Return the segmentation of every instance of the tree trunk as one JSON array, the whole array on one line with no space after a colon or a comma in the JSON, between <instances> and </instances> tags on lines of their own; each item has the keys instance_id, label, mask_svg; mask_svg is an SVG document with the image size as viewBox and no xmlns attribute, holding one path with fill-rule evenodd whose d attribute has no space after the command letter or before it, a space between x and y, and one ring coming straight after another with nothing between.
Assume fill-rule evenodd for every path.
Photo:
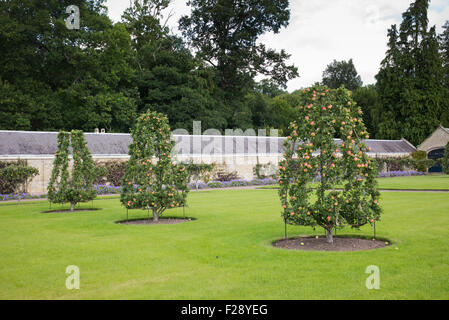
<instances>
[{"instance_id":1,"label":"tree trunk","mask_svg":"<svg viewBox=\"0 0 449 320\"><path fill-rule=\"evenodd\" d=\"M74 212L74 209L76 204L75 203L71 203L70 210L70 212Z\"/></svg>"},{"instance_id":2,"label":"tree trunk","mask_svg":"<svg viewBox=\"0 0 449 320\"><path fill-rule=\"evenodd\" d=\"M332 244L333 244L333 227L328 228L330 229L326 229L327 233L327 243Z\"/></svg>"},{"instance_id":3,"label":"tree trunk","mask_svg":"<svg viewBox=\"0 0 449 320\"><path fill-rule=\"evenodd\" d=\"M154 207L153 210L153 220L154 222L158 222L159 219L157 211Z\"/></svg>"}]
</instances>

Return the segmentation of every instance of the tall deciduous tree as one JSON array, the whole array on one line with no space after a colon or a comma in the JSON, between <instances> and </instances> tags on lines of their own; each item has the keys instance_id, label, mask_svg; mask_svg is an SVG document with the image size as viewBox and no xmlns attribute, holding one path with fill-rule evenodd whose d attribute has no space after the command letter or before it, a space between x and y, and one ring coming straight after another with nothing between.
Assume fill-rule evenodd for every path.
<instances>
[{"instance_id":1,"label":"tall deciduous tree","mask_svg":"<svg viewBox=\"0 0 449 320\"><path fill-rule=\"evenodd\" d=\"M352 58L348 61L338 61L334 60L331 64L328 65L326 69L323 73L322 80L322 84L329 87L329 88L336 89L344 85L347 89L351 90L355 90L363 84L362 80L355 67Z\"/></svg>"},{"instance_id":2,"label":"tall deciduous tree","mask_svg":"<svg viewBox=\"0 0 449 320\"><path fill-rule=\"evenodd\" d=\"M138 117L136 125L132 132L132 137L133 141L130 145L129 150L130 159L127 164L125 174L122 181L121 201L124 206L129 209L151 209L153 214L153 220L156 222L166 209L183 206L186 204L186 198L188 191L188 173L185 167L176 163L172 157L172 150L175 143L171 136L171 132L168 120L166 116L160 113L149 111Z\"/></svg>"},{"instance_id":3,"label":"tall deciduous tree","mask_svg":"<svg viewBox=\"0 0 449 320\"><path fill-rule=\"evenodd\" d=\"M353 99L348 90L341 88L334 90L330 90L325 87L313 87L303 91L299 117L291 125L292 134L286 139L284 159L279 163L280 175L280 188L279 193L282 205L282 215L285 221L294 224L309 226L319 226L325 229L327 233L327 242L333 243L333 228L349 225L357 228L368 223L372 224L380 218L379 193L376 189L376 169L375 164L367 155L369 149L361 138L368 138L368 134L362 120L362 112ZM336 186L340 184L344 185L344 191L337 191ZM341 143L337 143L334 139L337 135L342 137ZM311 184L318 177L318 186ZM340 158L337 153L342 153Z\"/></svg>"},{"instance_id":4,"label":"tall deciduous tree","mask_svg":"<svg viewBox=\"0 0 449 320\"><path fill-rule=\"evenodd\" d=\"M185 37L196 51L198 57L214 68L217 86L224 91L227 104L233 104L229 113L231 118L241 114L241 104L238 100L250 89L254 86L254 79L256 75L261 74L270 78L275 83L284 87L287 81L298 75L297 68L287 63L289 56L284 50L278 52L265 46L257 41L261 35L267 32L278 33L282 28L287 26L290 16L290 12L288 8L288 0L191 0L187 3L192 9L190 16L183 16L180 20L179 25Z\"/></svg>"},{"instance_id":5,"label":"tall deciduous tree","mask_svg":"<svg viewBox=\"0 0 449 320\"><path fill-rule=\"evenodd\" d=\"M444 76L435 27L429 28L427 14L429 0L416 0L403 15L403 20L399 29L394 25L389 31L389 40L387 54L376 77L380 103L377 113L379 120L379 129L377 137L398 139L404 137L416 145L422 142L440 123L447 124L444 115L448 107L445 95Z\"/></svg>"},{"instance_id":6,"label":"tall deciduous tree","mask_svg":"<svg viewBox=\"0 0 449 320\"><path fill-rule=\"evenodd\" d=\"M83 132L78 130L73 130L71 133L62 131L58 134L57 146L57 150L53 164L53 168L48 187L48 199L54 203L71 203L70 211L74 211L75 205L80 202L84 202L92 200L97 196L96 191L93 185L98 173L93 161L92 156L88 148ZM72 154L73 160L71 168L69 171L69 148L71 144L72 150Z\"/></svg>"},{"instance_id":7,"label":"tall deciduous tree","mask_svg":"<svg viewBox=\"0 0 449 320\"><path fill-rule=\"evenodd\" d=\"M139 93L139 111L142 112L149 109L166 114L174 128L192 129L192 122L200 119L205 127L222 128L226 126L224 115L217 104L207 70L202 69L199 62L195 59L179 37L172 34L167 26L167 22L172 15L164 16L164 11L169 4L170 0L136 0L131 7L126 10L122 18L128 31L131 35L133 52L132 59L132 64L136 71L135 77Z\"/></svg>"}]
</instances>

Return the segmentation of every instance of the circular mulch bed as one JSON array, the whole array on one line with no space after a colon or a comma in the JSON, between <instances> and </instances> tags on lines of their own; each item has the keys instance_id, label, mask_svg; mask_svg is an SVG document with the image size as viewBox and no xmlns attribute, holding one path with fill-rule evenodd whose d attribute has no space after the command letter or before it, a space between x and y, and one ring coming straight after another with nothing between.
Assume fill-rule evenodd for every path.
<instances>
[{"instance_id":1,"label":"circular mulch bed","mask_svg":"<svg viewBox=\"0 0 449 320\"><path fill-rule=\"evenodd\" d=\"M273 246L285 249L316 251L358 251L382 248L390 245L390 241L373 240L350 237L334 237L334 243L330 244L326 242L326 237L311 237L306 236L302 237L278 240L273 242Z\"/></svg>"},{"instance_id":2,"label":"circular mulch bed","mask_svg":"<svg viewBox=\"0 0 449 320\"><path fill-rule=\"evenodd\" d=\"M101 210L100 208L94 208L86 209L88 208L84 208L82 209L74 209L74 211L70 211L70 209L65 209L63 210L59 209L44 211L41 213L68 213L85 212Z\"/></svg>"},{"instance_id":3,"label":"circular mulch bed","mask_svg":"<svg viewBox=\"0 0 449 320\"><path fill-rule=\"evenodd\" d=\"M195 219L189 218L160 218L156 223L152 218L150 219L143 219L127 220L119 221L115 222L118 224L122 224L143 225L149 225L168 224L177 224L187 222L194 220Z\"/></svg>"}]
</instances>

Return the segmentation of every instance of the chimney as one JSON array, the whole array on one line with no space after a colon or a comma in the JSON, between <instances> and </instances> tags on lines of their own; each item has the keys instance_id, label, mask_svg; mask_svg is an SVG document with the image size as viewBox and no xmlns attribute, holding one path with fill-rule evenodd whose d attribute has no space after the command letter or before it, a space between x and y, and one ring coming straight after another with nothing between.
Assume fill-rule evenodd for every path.
<instances>
[{"instance_id":1,"label":"chimney","mask_svg":"<svg viewBox=\"0 0 449 320\"><path fill-rule=\"evenodd\" d=\"M94 131L95 134L98 134L99 133L99 129L97 128L95 128Z\"/></svg>"},{"instance_id":2,"label":"chimney","mask_svg":"<svg viewBox=\"0 0 449 320\"><path fill-rule=\"evenodd\" d=\"M101 134L105 134L106 132L104 128L101 129Z\"/></svg>"}]
</instances>

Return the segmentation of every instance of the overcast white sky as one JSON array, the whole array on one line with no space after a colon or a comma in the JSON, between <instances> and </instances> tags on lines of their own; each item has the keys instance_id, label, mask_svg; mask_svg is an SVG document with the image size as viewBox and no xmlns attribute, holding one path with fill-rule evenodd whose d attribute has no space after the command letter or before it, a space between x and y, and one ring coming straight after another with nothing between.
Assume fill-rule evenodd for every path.
<instances>
[{"instance_id":1,"label":"overcast white sky","mask_svg":"<svg viewBox=\"0 0 449 320\"><path fill-rule=\"evenodd\" d=\"M290 62L296 65L299 69L300 77L290 81L287 89L291 91L311 85L315 82L321 81L322 72L333 59L346 60L352 58L364 84L373 84L381 61L385 55L387 39L387 29L393 24L399 24L402 20L401 15L409 6L412 0L290 0L291 17L289 26L277 34L266 34L260 37L260 41L272 48L279 49L284 48L291 56ZM439 33L445 21L449 19L449 0L432 0L430 5L429 18L430 25L437 25ZM169 8L174 14L169 23L173 32L177 33L178 20L182 15L189 14L190 9L186 4L187 0L173 0ZM109 15L113 21L119 21L122 13L129 5L129 0L107 0Z\"/></svg>"}]
</instances>

